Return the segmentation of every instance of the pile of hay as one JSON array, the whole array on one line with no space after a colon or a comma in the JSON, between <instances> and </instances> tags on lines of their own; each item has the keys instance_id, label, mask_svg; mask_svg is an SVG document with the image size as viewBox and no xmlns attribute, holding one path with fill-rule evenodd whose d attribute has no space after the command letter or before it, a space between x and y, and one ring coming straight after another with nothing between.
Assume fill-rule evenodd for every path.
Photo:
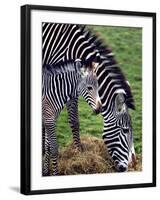
<instances>
[{"instance_id":1,"label":"pile of hay","mask_svg":"<svg viewBox=\"0 0 160 200\"><path fill-rule=\"evenodd\" d=\"M107 152L106 147L104 144L103 140L97 138L92 136L83 136L82 138L81 136L82 149L81 151L77 149L74 148L72 144L63 149L60 150L59 154L58 167L60 176L61 175L65 175L84 174L107 173L110 173L115 172L112 160ZM136 168L136 172L137 171L141 170L141 163L140 165L138 164ZM131 169L130 167L129 171L133 171L132 167Z\"/></svg>"}]
</instances>

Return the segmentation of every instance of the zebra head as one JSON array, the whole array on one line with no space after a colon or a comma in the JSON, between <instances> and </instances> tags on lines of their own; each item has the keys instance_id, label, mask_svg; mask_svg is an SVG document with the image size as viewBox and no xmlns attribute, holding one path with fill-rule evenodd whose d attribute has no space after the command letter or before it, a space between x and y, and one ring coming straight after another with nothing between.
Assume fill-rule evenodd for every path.
<instances>
[{"instance_id":1,"label":"zebra head","mask_svg":"<svg viewBox=\"0 0 160 200\"><path fill-rule=\"evenodd\" d=\"M93 112L97 114L101 112L101 103L98 92L98 85L97 78L95 74L92 69L83 67L81 69L81 77L82 77L81 81L79 85L79 95L83 96L83 97L87 102L90 106L92 108Z\"/></svg>"},{"instance_id":2,"label":"zebra head","mask_svg":"<svg viewBox=\"0 0 160 200\"><path fill-rule=\"evenodd\" d=\"M103 138L107 146L108 150L114 161L116 170L119 172L123 172L127 170L130 160L132 163L131 157L133 153L134 155L133 146L133 136L131 123L131 119L128 111L128 107L125 102L126 98L125 92L124 94L122 89L122 92L118 89L113 96L113 103L111 104L110 113L107 120L105 117L105 124Z\"/></svg>"},{"instance_id":3,"label":"zebra head","mask_svg":"<svg viewBox=\"0 0 160 200\"><path fill-rule=\"evenodd\" d=\"M107 149L114 162L115 167L116 171L121 172L127 171L129 164L135 165L135 156L133 140L133 135L132 131L131 118L129 112L129 108L134 109L133 99L130 88L124 76L118 67L112 63L112 66L106 58L96 69L97 78L99 87L98 88L99 94L102 104L102 115L104 119L104 124L103 139L107 147Z\"/></svg>"}]
</instances>

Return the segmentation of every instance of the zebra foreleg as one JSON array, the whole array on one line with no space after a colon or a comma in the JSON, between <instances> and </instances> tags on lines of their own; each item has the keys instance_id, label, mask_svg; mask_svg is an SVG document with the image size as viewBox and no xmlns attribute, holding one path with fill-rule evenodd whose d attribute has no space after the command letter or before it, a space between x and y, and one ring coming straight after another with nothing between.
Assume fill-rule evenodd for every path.
<instances>
[{"instance_id":1,"label":"zebra foreleg","mask_svg":"<svg viewBox=\"0 0 160 200\"><path fill-rule=\"evenodd\" d=\"M46 131L44 124L43 122L42 125L42 154L43 158L42 173L43 176L49 176L49 164L50 160L49 153L50 155L49 148L49 142Z\"/></svg>"},{"instance_id":2,"label":"zebra foreleg","mask_svg":"<svg viewBox=\"0 0 160 200\"><path fill-rule=\"evenodd\" d=\"M78 107L78 98L73 98L75 99L72 99L66 103L66 105L68 113L68 121L71 128L72 129L73 139L74 146L79 149L83 149L82 148L80 140L79 127L79 122Z\"/></svg>"},{"instance_id":3,"label":"zebra foreleg","mask_svg":"<svg viewBox=\"0 0 160 200\"><path fill-rule=\"evenodd\" d=\"M58 147L55 131L55 123L52 118L52 120L50 120L46 122L45 123L45 128L47 139L46 137L47 146L49 149L49 154L50 164L46 158L45 162L45 168L46 166L49 170L49 175L58 175L58 167L57 163L58 155ZM46 150L48 150L47 148Z\"/></svg>"}]
</instances>

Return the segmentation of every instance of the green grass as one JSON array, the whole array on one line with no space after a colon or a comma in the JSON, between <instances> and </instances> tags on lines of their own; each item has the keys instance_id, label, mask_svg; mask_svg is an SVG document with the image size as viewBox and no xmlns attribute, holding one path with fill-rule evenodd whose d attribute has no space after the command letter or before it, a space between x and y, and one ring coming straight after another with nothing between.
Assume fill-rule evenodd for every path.
<instances>
[{"instance_id":1,"label":"green grass","mask_svg":"<svg viewBox=\"0 0 160 200\"><path fill-rule=\"evenodd\" d=\"M142 28L113 27L99 26L92 26L91 28L96 32L98 32L100 36L107 45L112 48L113 52L115 53L115 57L118 62L120 67L124 73L127 79L130 83L132 91L135 101L136 111L130 111L132 122L134 138L136 153L141 154L142 150ZM103 129L103 118L99 115L97 116L93 114L91 109L84 100L80 96L79 102L80 124L80 130L81 134L89 134L101 138ZM57 123L57 136L60 147L65 146L72 141L72 135L67 120L67 114L65 108L61 113Z\"/></svg>"}]
</instances>

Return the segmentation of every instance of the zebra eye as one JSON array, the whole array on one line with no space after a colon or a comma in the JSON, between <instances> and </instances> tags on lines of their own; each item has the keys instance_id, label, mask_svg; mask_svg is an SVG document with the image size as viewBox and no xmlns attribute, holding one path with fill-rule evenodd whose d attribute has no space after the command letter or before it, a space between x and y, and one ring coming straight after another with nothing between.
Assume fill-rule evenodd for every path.
<instances>
[{"instance_id":1,"label":"zebra eye","mask_svg":"<svg viewBox=\"0 0 160 200\"><path fill-rule=\"evenodd\" d=\"M87 87L88 90L92 90L92 87L90 86Z\"/></svg>"},{"instance_id":2,"label":"zebra eye","mask_svg":"<svg viewBox=\"0 0 160 200\"><path fill-rule=\"evenodd\" d=\"M129 133L129 128L123 128L123 132L126 134Z\"/></svg>"}]
</instances>

